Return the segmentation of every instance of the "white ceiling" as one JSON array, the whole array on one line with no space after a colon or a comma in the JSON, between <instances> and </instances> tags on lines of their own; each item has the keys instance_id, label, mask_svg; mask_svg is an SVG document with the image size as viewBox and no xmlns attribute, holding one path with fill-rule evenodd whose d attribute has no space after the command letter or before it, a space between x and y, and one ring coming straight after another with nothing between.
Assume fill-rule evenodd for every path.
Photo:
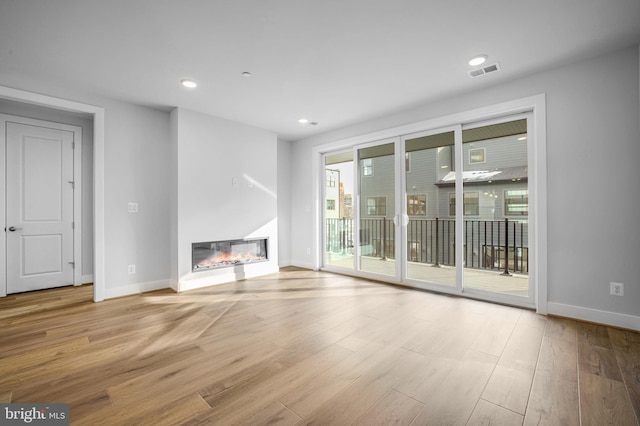
<instances>
[{"instance_id":1,"label":"white ceiling","mask_svg":"<svg viewBox=\"0 0 640 426\"><path fill-rule=\"evenodd\" d=\"M640 43L640 0L197 0L0 0L0 75L21 75L37 81L49 81L97 94L159 108L181 107L275 131L283 140L295 140L406 109L450 95L513 79L524 75ZM470 56L479 53L488 54L488 64L499 62L502 71L473 79L468 76ZM200 84L196 90L185 90L178 82L183 78L192 78ZM303 116L320 123L316 126L302 126L296 121ZM254 75L247 79L240 74L248 70Z\"/></svg>"}]
</instances>

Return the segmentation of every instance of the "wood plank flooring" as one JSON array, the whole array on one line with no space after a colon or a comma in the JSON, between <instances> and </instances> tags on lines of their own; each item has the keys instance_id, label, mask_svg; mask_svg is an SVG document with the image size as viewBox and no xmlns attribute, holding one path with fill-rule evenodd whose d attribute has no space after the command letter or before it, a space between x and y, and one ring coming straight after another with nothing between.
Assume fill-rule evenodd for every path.
<instances>
[{"instance_id":1,"label":"wood plank flooring","mask_svg":"<svg viewBox=\"0 0 640 426\"><path fill-rule=\"evenodd\" d=\"M544 317L527 310L403 288L328 273L286 268L279 274L177 294L165 290L92 304L92 286L63 288L8 296L0 300L0 402L69 402L72 425L262 425L315 424L356 425L640 425L640 333L554 317Z\"/></svg>"}]
</instances>

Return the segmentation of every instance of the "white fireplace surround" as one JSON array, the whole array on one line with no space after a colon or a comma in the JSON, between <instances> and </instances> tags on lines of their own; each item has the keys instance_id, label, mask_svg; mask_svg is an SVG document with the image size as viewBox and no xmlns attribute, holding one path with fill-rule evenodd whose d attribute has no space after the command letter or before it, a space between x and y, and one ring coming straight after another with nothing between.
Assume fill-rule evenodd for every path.
<instances>
[{"instance_id":1,"label":"white fireplace surround","mask_svg":"<svg viewBox=\"0 0 640 426\"><path fill-rule=\"evenodd\" d=\"M171 287L177 292L260 276L278 272L277 179L277 138L274 133L215 117L182 109L176 109L171 113L172 151L174 161L172 173L171 252ZM216 268L204 271L192 271L192 242L268 238L268 260L223 268Z\"/></svg>"}]
</instances>

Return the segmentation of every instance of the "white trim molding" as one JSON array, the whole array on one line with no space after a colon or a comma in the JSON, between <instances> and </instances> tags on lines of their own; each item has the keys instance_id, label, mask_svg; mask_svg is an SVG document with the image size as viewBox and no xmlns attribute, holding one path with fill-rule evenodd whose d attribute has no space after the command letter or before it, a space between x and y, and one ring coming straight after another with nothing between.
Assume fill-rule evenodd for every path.
<instances>
[{"instance_id":1,"label":"white trim molding","mask_svg":"<svg viewBox=\"0 0 640 426\"><path fill-rule=\"evenodd\" d=\"M548 302L548 314L553 315L607 325L631 330L640 331L640 317L618 313L557 303L553 302Z\"/></svg>"},{"instance_id":2,"label":"white trim molding","mask_svg":"<svg viewBox=\"0 0 640 426\"><path fill-rule=\"evenodd\" d=\"M107 290L105 299L109 299L114 298L128 296L153 291L170 288L170 280L162 280L130 284L113 288Z\"/></svg>"}]
</instances>

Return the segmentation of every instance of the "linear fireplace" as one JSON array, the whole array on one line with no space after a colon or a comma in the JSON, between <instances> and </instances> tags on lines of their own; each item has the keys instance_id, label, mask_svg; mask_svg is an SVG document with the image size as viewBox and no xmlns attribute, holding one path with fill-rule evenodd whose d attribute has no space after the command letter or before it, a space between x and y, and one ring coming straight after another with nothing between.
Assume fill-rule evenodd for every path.
<instances>
[{"instance_id":1,"label":"linear fireplace","mask_svg":"<svg viewBox=\"0 0 640 426\"><path fill-rule=\"evenodd\" d=\"M268 261L268 255L267 251L268 243L268 238L260 238L256 239L245 239L192 243L192 272L212 270L227 267L260 262Z\"/></svg>"}]
</instances>

